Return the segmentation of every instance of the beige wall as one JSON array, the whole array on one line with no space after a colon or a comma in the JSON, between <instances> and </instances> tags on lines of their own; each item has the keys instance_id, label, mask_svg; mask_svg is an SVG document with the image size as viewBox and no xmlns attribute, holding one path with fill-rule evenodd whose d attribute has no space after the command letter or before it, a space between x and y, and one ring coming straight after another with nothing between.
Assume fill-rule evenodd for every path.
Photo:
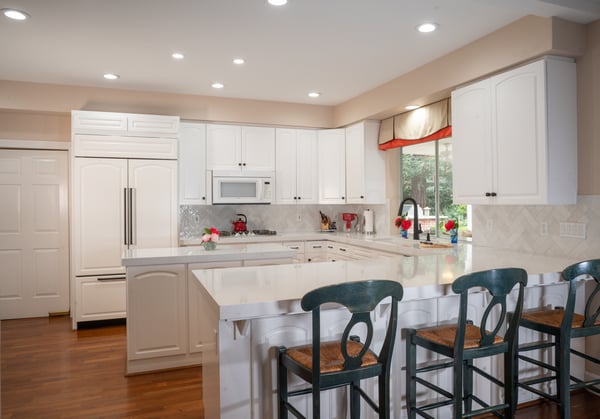
<instances>
[{"instance_id":1,"label":"beige wall","mask_svg":"<svg viewBox=\"0 0 600 419\"><path fill-rule=\"evenodd\" d=\"M577 60L578 94L578 177L579 181L578 194L583 195L600 195L600 70L600 20L587 26L587 49L585 55Z\"/></svg>"},{"instance_id":2,"label":"beige wall","mask_svg":"<svg viewBox=\"0 0 600 419\"><path fill-rule=\"evenodd\" d=\"M406 103L425 104L447 96L454 87L547 54L553 54L577 57L578 66L579 120L579 194L600 194L600 166L594 160L600 156L600 118L595 117L600 109L600 21L586 27L560 20L529 16L360 96L334 107L173 94L0 81L0 139L69 140L69 112L73 109L179 115L182 119L290 126L328 128L343 126L362 119L379 119L401 112ZM390 165L396 160L390 158Z\"/></svg>"}]
</instances>

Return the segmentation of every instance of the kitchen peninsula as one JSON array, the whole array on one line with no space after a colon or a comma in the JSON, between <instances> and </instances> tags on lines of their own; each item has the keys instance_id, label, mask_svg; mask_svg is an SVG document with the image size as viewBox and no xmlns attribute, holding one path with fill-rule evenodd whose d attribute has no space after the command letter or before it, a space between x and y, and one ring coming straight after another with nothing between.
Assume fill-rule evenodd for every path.
<instances>
[{"instance_id":1,"label":"kitchen peninsula","mask_svg":"<svg viewBox=\"0 0 600 419\"><path fill-rule=\"evenodd\" d=\"M368 259L315 263L289 263L266 266L249 266L244 262L232 265L224 254L216 265L195 261L176 268L155 249L156 262L148 253L148 258L124 258L123 263L127 266L128 298L128 372L132 373L169 367L160 360L180 357L181 365L203 363L203 394L206 417L235 418L239 417L266 418L276 417L276 346L306 342L310 334L310 314L301 311L299 300L309 290L332 283L368 279L392 279L402 283L406 292L399 308L400 328L432 324L455 317L457 300L450 290L450 283L464 273L498 267L523 267L530 273L525 307L563 303L563 284L558 283L559 271L576 260L527 254L461 244L447 249L421 249L418 242L392 237L368 237L357 235L333 234L325 236L314 234L279 235L276 243L246 243L232 238L227 242L240 249L263 248L265 261L267 250L288 252L279 256L291 258L289 243L302 243L305 250L314 242L334 248L362 249L370 255ZM404 341L398 333L391 378L394 397L392 401L393 418L404 414L402 397L404 384ZM147 273L149 267L164 277L180 277L179 299L145 281L158 278ZM321 403L331 417L344 417L344 396L340 396L324 396ZM343 311L334 308L323 311L324 323L332 326L321 333L337 333L334 326L345 318ZM158 344L155 323L163 326L158 329L179 337L179 346ZM374 322L377 337L385 327L388 307L384 301L376 312ZM139 341L138 321L146 323L146 350L129 346ZM484 361L480 367L494 374L500 366L491 361ZM481 292L474 300L473 311L481 309L486 296ZM197 247L182 247L173 252L208 253ZM493 397L497 389L478 383L480 389ZM366 382L366 392L375 394L374 383ZM159 304L147 304L146 295ZM173 263L185 263L187 259L173 259ZM435 380L443 381L450 378L442 375ZM153 262L163 264L145 267ZM208 267L218 267L226 269L204 269ZM249 239L260 242L266 238ZM168 354L179 349L179 354ZM419 397L428 397L426 391ZM528 400L524 394L520 401Z\"/></svg>"}]
</instances>

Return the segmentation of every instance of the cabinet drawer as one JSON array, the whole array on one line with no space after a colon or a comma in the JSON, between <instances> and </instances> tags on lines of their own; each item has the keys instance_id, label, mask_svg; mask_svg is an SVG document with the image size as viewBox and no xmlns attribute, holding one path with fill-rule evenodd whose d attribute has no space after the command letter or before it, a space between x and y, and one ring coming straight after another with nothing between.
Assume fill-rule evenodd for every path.
<instances>
[{"instance_id":1,"label":"cabinet drawer","mask_svg":"<svg viewBox=\"0 0 600 419\"><path fill-rule=\"evenodd\" d=\"M117 135L98 135L82 134L74 136L73 143L73 152L74 156L92 157L139 158L168 159L177 159L177 140L170 138L133 137Z\"/></svg>"},{"instance_id":2,"label":"cabinet drawer","mask_svg":"<svg viewBox=\"0 0 600 419\"><path fill-rule=\"evenodd\" d=\"M72 133L103 133L107 134L114 133L123 133L127 131L127 118L126 114L104 112L72 111Z\"/></svg>"},{"instance_id":3,"label":"cabinet drawer","mask_svg":"<svg viewBox=\"0 0 600 419\"><path fill-rule=\"evenodd\" d=\"M129 133L135 135L139 134L155 136L177 137L179 128L179 117L171 116L134 115L128 115L127 120L127 128Z\"/></svg>"},{"instance_id":4,"label":"cabinet drawer","mask_svg":"<svg viewBox=\"0 0 600 419\"><path fill-rule=\"evenodd\" d=\"M96 278L76 278L76 301L77 309L75 310L77 322L124 318L126 317L126 287L125 276L120 279L101 280Z\"/></svg>"}]
</instances>

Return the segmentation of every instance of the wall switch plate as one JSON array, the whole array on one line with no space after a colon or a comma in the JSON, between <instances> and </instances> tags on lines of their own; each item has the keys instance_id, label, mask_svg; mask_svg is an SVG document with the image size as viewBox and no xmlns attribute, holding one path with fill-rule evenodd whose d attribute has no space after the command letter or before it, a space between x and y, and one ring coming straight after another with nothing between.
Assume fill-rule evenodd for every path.
<instances>
[{"instance_id":1,"label":"wall switch plate","mask_svg":"<svg viewBox=\"0 0 600 419\"><path fill-rule=\"evenodd\" d=\"M566 223L560 222L560 237L577 238L582 239L586 239L586 223Z\"/></svg>"}]
</instances>

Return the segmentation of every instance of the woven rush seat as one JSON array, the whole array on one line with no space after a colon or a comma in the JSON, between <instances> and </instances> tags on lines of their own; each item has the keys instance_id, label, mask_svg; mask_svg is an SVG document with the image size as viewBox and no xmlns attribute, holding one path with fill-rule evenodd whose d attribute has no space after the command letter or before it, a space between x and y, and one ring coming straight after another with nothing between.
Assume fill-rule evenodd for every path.
<instances>
[{"instance_id":1,"label":"woven rush seat","mask_svg":"<svg viewBox=\"0 0 600 419\"><path fill-rule=\"evenodd\" d=\"M564 309L554 309L550 310L541 310L522 313L522 320L529 321L551 327L560 328L565 314ZM583 315L577 313L573 313L573 316L571 328L579 328L583 327L585 318ZM600 325L600 319L598 319L593 323L596 325Z\"/></svg>"},{"instance_id":2,"label":"woven rush seat","mask_svg":"<svg viewBox=\"0 0 600 419\"><path fill-rule=\"evenodd\" d=\"M455 343L455 339L458 327L454 325L425 328L417 330L416 335L424 339L449 347L453 347ZM467 323L465 332L464 349L472 349L480 347L481 335L481 329L478 327ZM493 344L498 344L503 342L503 338L495 334Z\"/></svg>"},{"instance_id":3,"label":"woven rush seat","mask_svg":"<svg viewBox=\"0 0 600 419\"><path fill-rule=\"evenodd\" d=\"M345 361L341 351L340 341L329 342L321 343L320 352L320 373L329 373L343 370ZM288 348L287 353L288 357L293 360L306 369L311 370L313 358L312 344L301 346ZM363 344L348 339L347 344L348 354L353 357L357 356L363 348ZM374 365L378 362L377 357L372 351L368 350L362 358L361 367L365 367L370 365Z\"/></svg>"}]
</instances>

